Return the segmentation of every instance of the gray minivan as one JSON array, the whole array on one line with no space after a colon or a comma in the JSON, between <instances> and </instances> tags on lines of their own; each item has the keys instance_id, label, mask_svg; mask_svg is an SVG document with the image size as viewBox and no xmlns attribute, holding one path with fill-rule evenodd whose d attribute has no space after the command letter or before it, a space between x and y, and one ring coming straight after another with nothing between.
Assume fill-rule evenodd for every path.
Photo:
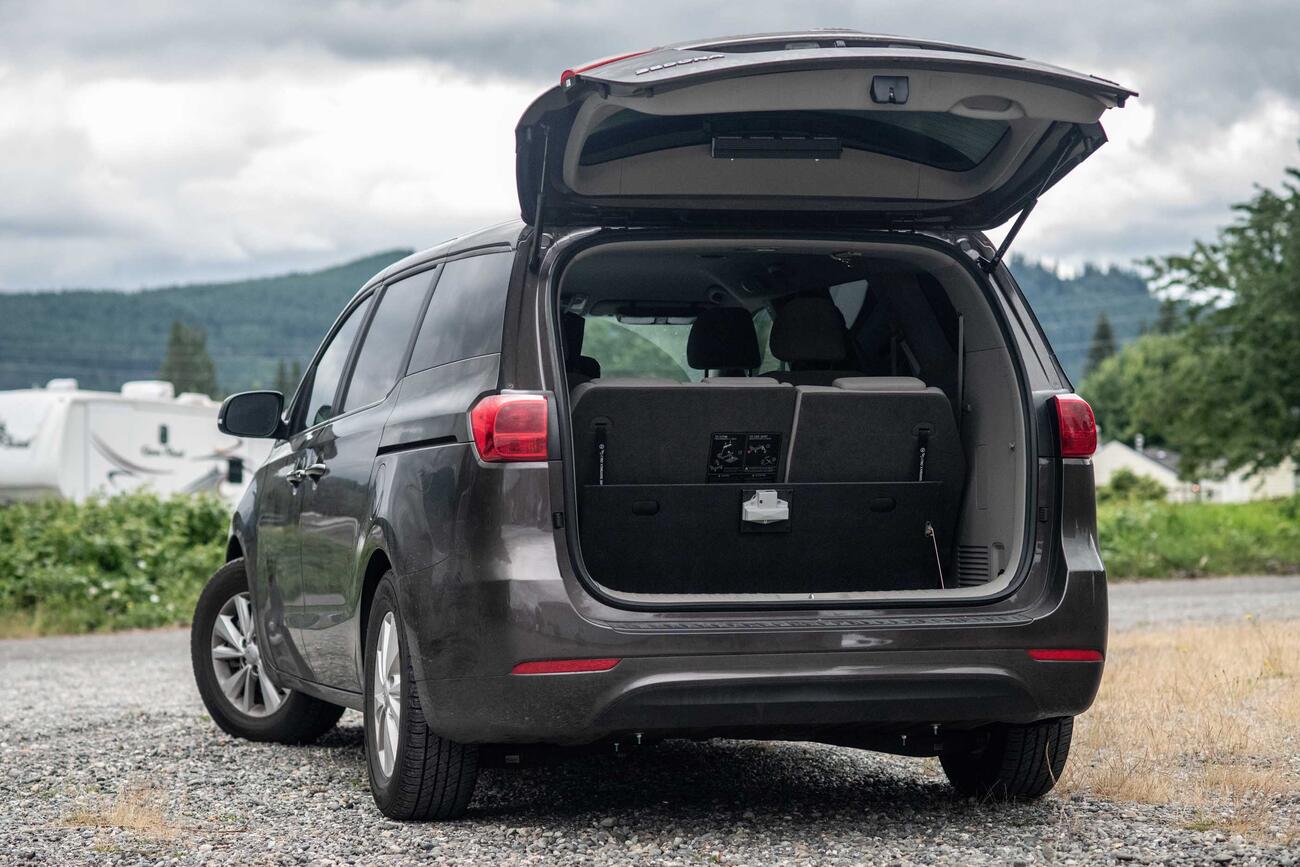
<instances>
[{"instance_id":1,"label":"gray minivan","mask_svg":"<svg viewBox=\"0 0 1300 867\"><path fill-rule=\"evenodd\" d=\"M371 791L385 815L405 819L454 818L468 807L480 762L527 754L529 745L612 745L715 736L809 740L939 759L961 793L1033 798L1050 790L1066 761L1074 716L1090 706L1102 674L1107 629L1106 584L1095 531L1093 413L1072 389L1002 258L1038 197L1106 141L1098 117L1135 94L1109 81L993 52L851 31L814 31L689 42L572 69L528 108L516 130L520 220L461 237L392 265L362 287L328 333L294 396L252 391L228 398L218 416L223 432L275 441L233 518L226 559L199 599L191 638L195 678L215 723L245 739L304 743L330 729L346 707L363 711ZM1015 218L997 249L981 233Z\"/></svg>"}]
</instances>

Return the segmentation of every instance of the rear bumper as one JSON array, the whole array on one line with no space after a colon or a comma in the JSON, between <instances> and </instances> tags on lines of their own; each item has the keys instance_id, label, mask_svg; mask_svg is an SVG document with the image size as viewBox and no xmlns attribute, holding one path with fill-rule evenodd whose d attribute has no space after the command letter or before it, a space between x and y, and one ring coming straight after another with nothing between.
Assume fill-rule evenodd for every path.
<instances>
[{"instance_id":1,"label":"rear bumper","mask_svg":"<svg viewBox=\"0 0 1300 867\"><path fill-rule=\"evenodd\" d=\"M611 671L575 674L496 676L427 681L423 685L435 730L463 742L575 744L639 733L652 737L672 735L738 735L842 739L931 726L967 728L994 721L1024 722L1076 714L1090 706L1103 672L1101 663L1044 663L1031 661L1024 651L878 652L625 658Z\"/></svg>"}]
</instances>

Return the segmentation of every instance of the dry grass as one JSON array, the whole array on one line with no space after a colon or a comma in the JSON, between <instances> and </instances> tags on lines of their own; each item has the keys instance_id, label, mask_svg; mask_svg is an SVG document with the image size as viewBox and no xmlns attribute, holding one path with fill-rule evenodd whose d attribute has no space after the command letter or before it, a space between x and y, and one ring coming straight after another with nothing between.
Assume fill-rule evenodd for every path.
<instances>
[{"instance_id":1,"label":"dry grass","mask_svg":"<svg viewBox=\"0 0 1300 867\"><path fill-rule=\"evenodd\" d=\"M71 826L126 830L139 836L155 840L169 840L177 836L182 828L169 820L165 810L164 799L159 791L149 785L125 785L111 802L97 807L79 809L68 816L64 823Z\"/></svg>"},{"instance_id":2,"label":"dry grass","mask_svg":"<svg viewBox=\"0 0 1300 867\"><path fill-rule=\"evenodd\" d=\"M1061 783L1064 792L1087 791L1107 798L1188 807L1195 815L1188 827L1300 839L1300 811L1278 811L1280 803L1300 796L1300 623L1245 621L1118 633L1110 643L1104 682L1094 708L1077 721L1070 765Z\"/></svg>"}]
</instances>

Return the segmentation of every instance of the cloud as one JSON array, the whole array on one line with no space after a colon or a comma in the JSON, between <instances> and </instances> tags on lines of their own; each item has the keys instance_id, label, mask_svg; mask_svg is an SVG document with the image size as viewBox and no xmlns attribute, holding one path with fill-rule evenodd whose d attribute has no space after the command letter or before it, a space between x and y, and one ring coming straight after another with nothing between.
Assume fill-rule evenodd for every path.
<instances>
[{"instance_id":1,"label":"cloud","mask_svg":"<svg viewBox=\"0 0 1300 867\"><path fill-rule=\"evenodd\" d=\"M1101 74L1141 89L1142 98L1105 118L1112 142L1043 199L1015 249L1073 264L1088 260L1125 263L1137 256L1179 249L1229 219L1228 205L1250 195L1254 182L1275 183L1298 155L1300 74L1290 36L1300 29L1300 5L1269 0L1245 5L1193 0L1172 6L1097 0L1083 9L1076 4L933 2L924 7L815 0L706 5L676 0L647 4L528 2L373 2L369 0L229 0L223 3L127 0L108 5L62 0L0 2L0 283L0 287L133 286L310 267L397 245L424 245L518 211L513 184L513 126L524 106L565 67L611 53L710 35L829 25L911 34L1000 49Z\"/></svg>"}]
</instances>

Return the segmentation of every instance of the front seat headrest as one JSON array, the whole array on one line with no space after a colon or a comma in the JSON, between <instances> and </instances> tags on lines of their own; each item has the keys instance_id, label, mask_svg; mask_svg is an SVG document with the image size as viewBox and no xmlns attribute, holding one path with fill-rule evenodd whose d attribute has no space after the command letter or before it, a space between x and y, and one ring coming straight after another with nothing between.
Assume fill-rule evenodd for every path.
<instances>
[{"instance_id":1,"label":"front seat headrest","mask_svg":"<svg viewBox=\"0 0 1300 867\"><path fill-rule=\"evenodd\" d=\"M761 364L761 355L752 316L746 309L738 307L709 308L699 314L692 325L687 342L687 360L690 367L699 370L752 370Z\"/></svg>"},{"instance_id":2,"label":"front seat headrest","mask_svg":"<svg viewBox=\"0 0 1300 867\"><path fill-rule=\"evenodd\" d=\"M777 310L770 337L770 350L775 357L785 362L840 362L847 358L847 330L841 312L830 298L800 296L789 300Z\"/></svg>"}]
</instances>

